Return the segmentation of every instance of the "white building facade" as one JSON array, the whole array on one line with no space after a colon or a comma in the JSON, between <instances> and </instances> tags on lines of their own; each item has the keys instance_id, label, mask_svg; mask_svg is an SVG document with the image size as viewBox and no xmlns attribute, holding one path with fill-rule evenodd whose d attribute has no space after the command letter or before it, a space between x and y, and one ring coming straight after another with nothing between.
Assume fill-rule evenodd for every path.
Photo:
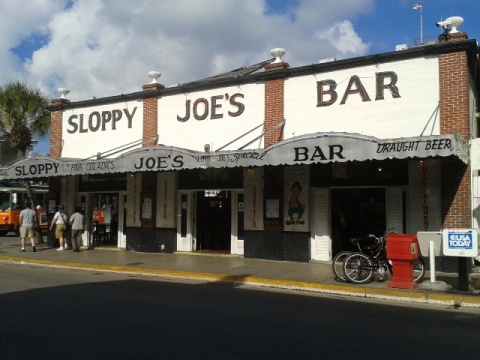
<instances>
[{"instance_id":1,"label":"white building facade","mask_svg":"<svg viewBox=\"0 0 480 360\"><path fill-rule=\"evenodd\" d=\"M382 54L292 68L279 58L211 78L166 88L154 80L135 93L73 103L63 98L52 100L51 155L45 158L25 159L0 170L2 178L49 178L51 186L51 205L62 203L71 211L78 205L84 209L89 221L84 243L94 245L107 244L132 251L175 252L215 251L262 259L295 261L330 260L336 253L349 247L348 239L372 233L379 234L392 227L401 233L414 233L418 231L478 227L476 218L478 158L475 152L478 133L478 49L476 43L462 35L431 45Z\"/></svg>"}]
</instances>

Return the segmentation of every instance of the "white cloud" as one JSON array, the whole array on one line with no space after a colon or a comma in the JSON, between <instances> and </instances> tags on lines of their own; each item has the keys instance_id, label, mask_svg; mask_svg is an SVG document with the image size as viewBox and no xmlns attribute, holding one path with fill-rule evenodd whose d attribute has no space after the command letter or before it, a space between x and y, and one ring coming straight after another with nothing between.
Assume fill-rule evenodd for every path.
<instances>
[{"instance_id":1,"label":"white cloud","mask_svg":"<svg viewBox=\"0 0 480 360\"><path fill-rule=\"evenodd\" d=\"M18 7L18 0L2 0L0 7L0 28L4 40L0 45L0 60L2 64L1 83L11 80L24 80L39 87L52 97L57 97L56 88L65 86L71 90L69 98L74 101L138 91L150 80L146 74L152 69L162 72L160 82L166 85L191 81L268 59L272 48L283 47L287 50L284 60L294 67L317 62L320 58L366 54L368 47L355 31L351 21L371 8L374 0L326 0L322 1L306 0L294 2L298 5L287 12L267 14L267 3L262 0L227 1L223 0L77 0L72 2L53 0L31 0L26 7ZM27 62L13 55L11 49L20 45L22 41L38 34L46 36L46 41Z\"/></svg>"},{"instance_id":2,"label":"white cloud","mask_svg":"<svg viewBox=\"0 0 480 360\"><path fill-rule=\"evenodd\" d=\"M0 32L2 35L2 40L0 43L0 62L1 66L0 79L0 83L11 81L21 80L26 81L29 75L23 68L23 63L24 59L15 55L12 50L21 47L27 48L35 46L34 40L38 40L39 37L48 36L49 32L48 25L48 21L51 15L61 10L64 5L65 1L39 0L34 0L28 1L28 6L21 6L18 1L12 0L2 0L0 3Z\"/></svg>"},{"instance_id":3,"label":"white cloud","mask_svg":"<svg viewBox=\"0 0 480 360\"><path fill-rule=\"evenodd\" d=\"M369 44L365 44L362 40L356 33L351 22L347 20L335 24L323 33L318 33L317 35L319 39L327 40L335 49L339 51L343 58L362 55L366 54L369 48Z\"/></svg>"}]
</instances>

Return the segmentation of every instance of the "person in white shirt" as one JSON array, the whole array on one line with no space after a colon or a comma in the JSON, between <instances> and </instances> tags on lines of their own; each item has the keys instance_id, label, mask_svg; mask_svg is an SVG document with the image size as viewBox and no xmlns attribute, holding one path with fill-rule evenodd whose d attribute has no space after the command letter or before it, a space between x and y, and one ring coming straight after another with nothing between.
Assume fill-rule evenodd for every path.
<instances>
[{"instance_id":1,"label":"person in white shirt","mask_svg":"<svg viewBox=\"0 0 480 360\"><path fill-rule=\"evenodd\" d=\"M68 245L66 241L66 225L68 222L69 215L64 211L64 205L58 205L57 207L58 211L55 213L54 217L50 226L50 230L52 230L54 225L56 225L55 232L55 236L59 241L59 248L56 249L59 251L66 250L68 249Z\"/></svg>"},{"instance_id":2,"label":"person in white shirt","mask_svg":"<svg viewBox=\"0 0 480 360\"><path fill-rule=\"evenodd\" d=\"M82 242L82 237L84 230L84 226L85 220L81 207L76 207L75 212L70 218L70 224L72 224L71 237L71 241L74 252L79 252L80 247Z\"/></svg>"}]
</instances>

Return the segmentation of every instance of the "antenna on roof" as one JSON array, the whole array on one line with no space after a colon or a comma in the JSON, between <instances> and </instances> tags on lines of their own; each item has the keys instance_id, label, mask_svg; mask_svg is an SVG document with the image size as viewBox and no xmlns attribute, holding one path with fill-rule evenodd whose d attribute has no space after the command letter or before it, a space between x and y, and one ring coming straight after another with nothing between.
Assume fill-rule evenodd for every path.
<instances>
[{"instance_id":1,"label":"antenna on roof","mask_svg":"<svg viewBox=\"0 0 480 360\"><path fill-rule=\"evenodd\" d=\"M420 32L421 44L422 46L424 42L423 37L423 7L422 0L419 1L419 2L413 5L413 10L419 10L420 12Z\"/></svg>"}]
</instances>

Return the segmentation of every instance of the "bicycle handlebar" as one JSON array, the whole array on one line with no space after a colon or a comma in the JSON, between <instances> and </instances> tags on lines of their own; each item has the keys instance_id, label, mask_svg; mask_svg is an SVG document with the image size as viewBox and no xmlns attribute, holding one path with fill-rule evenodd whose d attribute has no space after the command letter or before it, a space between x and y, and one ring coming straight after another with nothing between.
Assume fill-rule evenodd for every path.
<instances>
[{"instance_id":1,"label":"bicycle handlebar","mask_svg":"<svg viewBox=\"0 0 480 360\"><path fill-rule=\"evenodd\" d=\"M371 239L377 239L376 235L370 234L369 235L361 237L354 238L350 238L348 241L352 244L356 244L363 241Z\"/></svg>"},{"instance_id":2,"label":"bicycle handlebar","mask_svg":"<svg viewBox=\"0 0 480 360\"><path fill-rule=\"evenodd\" d=\"M386 236L378 236L371 234L368 235L363 237L354 238L350 238L348 241L353 245L358 245L358 246L363 242L367 240L373 240L376 246L385 245L386 245Z\"/></svg>"}]
</instances>

